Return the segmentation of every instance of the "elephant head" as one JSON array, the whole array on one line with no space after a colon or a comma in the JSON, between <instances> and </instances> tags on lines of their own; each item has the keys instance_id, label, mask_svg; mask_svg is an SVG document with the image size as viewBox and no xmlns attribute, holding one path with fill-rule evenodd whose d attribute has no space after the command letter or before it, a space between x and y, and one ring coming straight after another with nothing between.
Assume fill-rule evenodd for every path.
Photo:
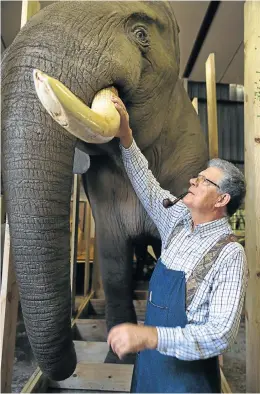
<instances>
[{"instance_id":1,"label":"elephant head","mask_svg":"<svg viewBox=\"0 0 260 394\"><path fill-rule=\"evenodd\" d=\"M77 138L66 131L51 118L37 98L33 80L33 70L38 69L60 81L84 103L90 107L95 95L104 88L114 86L127 106L135 139L148 159L155 174L163 186L176 193L181 191L192 174L202 168L206 159L205 144L195 112L178 78L179 66L178 27L170 4L162 2L58 2L45 8L33 17L20 32L5 54L2 67L2 117L3 183L10 228L11 242L24 319L30 343L42 371L54 380L62 380L73 373L76 361L70 326L69 216L73 161ZM118 141L113 139L104 144L81 143L80 147L91 156L91 164L87 182L88 193L96 221L98 235L105 247L112 244L116 247L122 236L127 246L136 236L155 231L155 226L141 224L148 220L138 203L125 174L119 153ZM122 247L123 257L117 260L117 273L124 270L118 262L130 256L128 249ZM129 298L130 291L123 286L113 296ZM112 221L117 224L118 233L117 242L108 238L117 232L109 227ZM106 259L115 258L112 253L102 253L104 278ZM106 296L114 281L110 278L105 285ZM126 319L134 321L136 317L133 310ZM108 305L116 311L112 300Z\"/></svg>"}]
</instances>

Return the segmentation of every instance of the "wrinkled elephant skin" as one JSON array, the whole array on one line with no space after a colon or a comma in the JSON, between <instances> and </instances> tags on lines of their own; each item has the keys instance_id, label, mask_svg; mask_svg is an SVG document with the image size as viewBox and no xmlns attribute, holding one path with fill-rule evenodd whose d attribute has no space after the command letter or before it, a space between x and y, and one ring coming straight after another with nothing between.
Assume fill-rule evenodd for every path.
<instances>
[{"instance_id":1,"label":"wrinkled elephant skin","mask_svg":"<svg viewBox=\"0 0 260 394\"><path fill-rule=\"evenodd\" d=\"M149 161L150 167L162 186L177 194L182 192L191 175L201 170L207 158L205 143L196 114L178 78L179 68L178 28L170 4L162 2L58 2L41 11L28 22L5 53L2 69L2 117L3 181L11 234L14 261L27 333L35 355L43 372L53 379L59 380L64 379L73 373L76 361L70 326L69 229L69 215L74 151L77 140L52 120L37 98L33 82L33 69L38 69L59 80L87 105L91 105L95 93L109 86L115 86L128 109L135 140ZM137 322L132 300L132 259L134 246L143 242L152 244L158 242L159 236L154 224L148 217L137 198L126 175L120 155L117 138L108 143L99 145L81 144L81 148L90 155L90 168L84 176L84 181L96 224L96 236L107 307L107 325L109 329L116 324L124 322Z\"/></svg>"}]
</instances>

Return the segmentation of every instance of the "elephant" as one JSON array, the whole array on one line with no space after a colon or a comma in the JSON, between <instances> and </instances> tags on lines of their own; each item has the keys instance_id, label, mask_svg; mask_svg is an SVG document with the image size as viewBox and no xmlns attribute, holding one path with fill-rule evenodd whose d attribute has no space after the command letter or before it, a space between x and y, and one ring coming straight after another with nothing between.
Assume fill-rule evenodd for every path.
<instances>
[{"instance_id":1,"label":"elephant","mask_svg":"<svg viewBox=\"0 0 260 394\"><path fill-rule=\"evenodd\" d=\"M93 213L96 229L96 241L106 302L106 318L108 331L115 325L125 322L137 323L133 302L133 289L132 270L135 245L148 244L158 249L160 237L156 227L136 196L123 166L118 137L103 143L88 143L81 141L52 119L37 97L33 79L33 70L38 69L59 81L89 107L97 92L108 87L116 88L128 111L135 141L149 162L149 167L162 187L175 195L182 193L192 175L196 174L205 166L208 156L205 139L196 113L179 77L179 28L173 12L174 2L77 2L57 2L47 6L29 20L6 51L2 63L2 167L3 185L9 223L13 258L26 330L35 356L43 373L54 380L64 380L72 374L77 364L71 330L71 304L69 254L69 215L75 150L79 150L90 162L82 176L84 185ZM117 362L118 358L109 351L107 362Z\"/></svg>"}]
</instances>

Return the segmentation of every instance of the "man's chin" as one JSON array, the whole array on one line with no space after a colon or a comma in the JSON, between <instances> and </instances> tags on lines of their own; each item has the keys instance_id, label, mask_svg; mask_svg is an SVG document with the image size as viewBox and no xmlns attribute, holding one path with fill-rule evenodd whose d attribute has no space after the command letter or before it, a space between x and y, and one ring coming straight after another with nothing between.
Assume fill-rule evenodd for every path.
<instances>
[{"instance_id":1,"label":"man's chin","mask_svg":"<svg viewBox=\"0 0 260 394\"><path fill-rule=\"evenodd\" d=\"M182 200L183 203L189 208L191 208L192 204L192 198L190 197L194 196L190 193L188 193Z\"/></svg>"}]
</instances>

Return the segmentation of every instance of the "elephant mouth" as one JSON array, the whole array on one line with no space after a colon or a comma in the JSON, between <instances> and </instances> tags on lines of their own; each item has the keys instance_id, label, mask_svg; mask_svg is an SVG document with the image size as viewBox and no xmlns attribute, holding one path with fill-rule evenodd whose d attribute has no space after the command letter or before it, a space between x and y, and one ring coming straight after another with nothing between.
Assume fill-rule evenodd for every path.
<instances>
[{"instance_id":1,"label":"elephant mouth","mask_svg":"<svg viewBox=\"0 0 260 394\"><path fill-rule=\"evenodd\" d=\"M96 93L90 108L77 97L65 86L59 81L51 77L37 69L33 69L33 73L34 85L39 99L46 110L54 120L70 133L79 139L87 143L98 144L106 143L113 139L119 130L120 122L120 116L111 100L112 95L118 95L116 88L110 87L103 89Z\"/></svg>"}]
</instances>

